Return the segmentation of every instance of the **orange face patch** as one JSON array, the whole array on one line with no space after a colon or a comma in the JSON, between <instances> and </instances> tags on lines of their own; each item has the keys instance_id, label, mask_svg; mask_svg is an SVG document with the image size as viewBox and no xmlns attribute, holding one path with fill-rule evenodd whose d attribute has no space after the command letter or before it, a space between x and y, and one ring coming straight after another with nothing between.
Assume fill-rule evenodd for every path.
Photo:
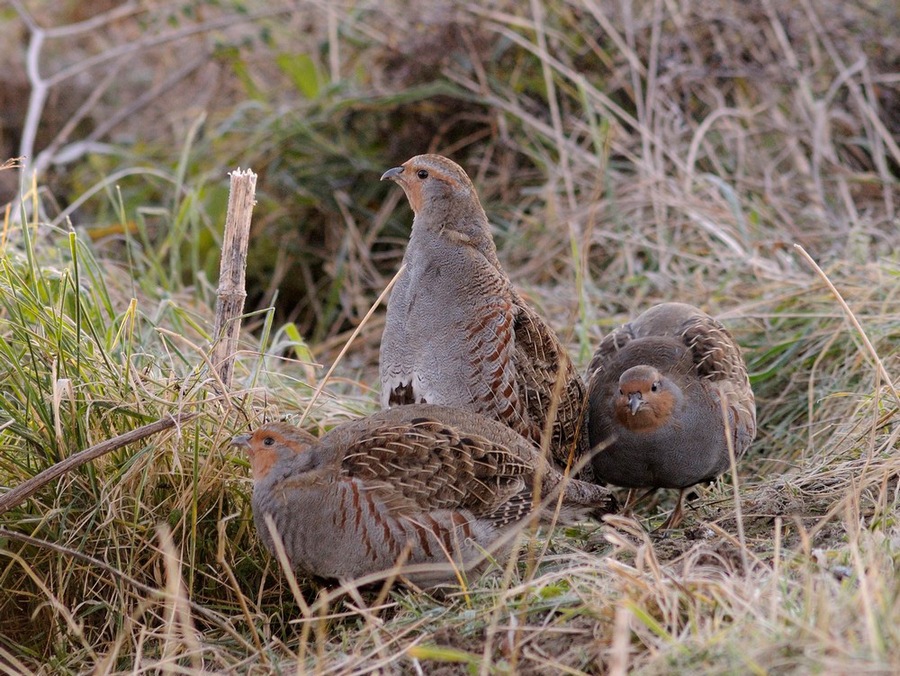
<instances>
[{"instance_id":1,"label":"orange face patch","mask_svg":"<svg viewBox=\"0 0 900 676\"><path fill-rule=\"evenodd\" d=\"M420 212L423 205L422 187L422 181L415 176L416 167L406 164L404 167L404 172L398 177L398 181L405 193L412 209L416 214Z\"/></svg>"},{"instance_id":2,"label":"orange face patch","mask_svg":"<svg viewBox=\"0 0 900 676\"><path fill-rule=\"evenodd\" d=\"M254 480L261 480L265 478L271 470L277 459L276 453L274 447L256 446L250 451L250 461L251 469Z\"/></svg>"},{"instance_id":3,"label":"orange face patch","mask_svg":"<svg viewBox=\"0 0 900 676\"><path fill-rule=\"evenodd\" d=\"M655 392L643 392L644 404L634 415L629 406L629 400L627 395L620 395L616 398L615 409L615 415L618 422L624 427L634 432L652 432L664 425L670 420L675 404L675 396L668 391Z\"/></svg>"},{"instance_id":4,"label":"orange face patch","mask_svg":"<svg viewBox=\"0 0 900 676\"><path fill-rule=\"evenodd\" d=\"M315 442L315 438L303 430L281 423L271 423L255 430L246 444L247 451L249 455L252 473L255 480L260 480L267 475L286 449L298 454L308 449L310 444Z\"/></svg>"},{"instance_id":5,"label":"orange face patch","mask_svg":"<svg viewBox=\"0 0 900 676\"><path fill-rule=\"evenodd\" d=\"M402 165L404 171L393 178L402 187L413 210L417 215L424 207L424 192L427 188L433 191L437 188L437 184L443 184L442 190L459 191L468 180L459 166L444 158L428 155L413 157Z\"/></svg>"}]
</instances>

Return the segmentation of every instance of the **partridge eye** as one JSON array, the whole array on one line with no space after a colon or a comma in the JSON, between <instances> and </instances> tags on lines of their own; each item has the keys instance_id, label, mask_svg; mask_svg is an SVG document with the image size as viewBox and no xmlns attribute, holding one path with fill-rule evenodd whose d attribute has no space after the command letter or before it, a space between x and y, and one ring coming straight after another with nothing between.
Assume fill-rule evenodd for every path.
<instances>
[{"instance_id":1,"label":"partridge eye","mask_svg":"<svg viewBox=\"0 0 900 676\"><path fill-rule=\"evenodd\" d=\"M619 389L619 395L624 396L624 391L621 389Z\"/></svg>"},{"instance_id":2,"label":"partridge eye","mask_svg":"<svg viewBox=\"0 0 900 676\"><path fill-rule=\"evenodd\" d=\"M427 178L428 178L429 175L427 170L421 169L419 170L418 170L416 175L417 175L419 179L423 180Z\"/></svg>"},{"instance_id":3,"label":"partridge eye","mask_svg":"<svg viewBox=\"0 0 900 676\"><path fill-rule=\"evenodd\" d=\"M266 446L270 446L274 444L275 440L272 436L268 436L264 438L263 443Z\"/></svg>"},{"instance_id":4,"label":"partridge eye","mask_svg":"<svg viewBox=\"0 0 900 676\"><path fill-rule=\"evenodd\" d=\"M659 384L658 382L654 382L651 387L651 391L653 392L657 392L659 388Z\"/></svg>"}]
</instances>

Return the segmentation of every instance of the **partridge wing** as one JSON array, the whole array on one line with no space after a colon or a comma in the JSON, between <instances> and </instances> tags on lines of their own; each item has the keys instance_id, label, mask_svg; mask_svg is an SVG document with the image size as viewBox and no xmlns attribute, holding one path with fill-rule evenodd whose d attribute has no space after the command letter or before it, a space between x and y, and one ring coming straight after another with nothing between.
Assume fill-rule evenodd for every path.
<instances>
[{"instance_id":1,"label":"partridge wing","mask_svg":"<svg viewBox=\"0 0 900 676\"><path fill-rule=\"evenodd\" d=\"M438 420L422 416L405 423L382 424L355 442L342 461L342 474L362 480L371 490L377 490L385 502L398 508L414 504L420 510L465 508L477 512L490 508L506 498L509 484L532 471L530 463L509 449L479 436L462 434Z\"/></svg>"},{"instance_id":2,"label":"partridge wing","mask_svg":"<svg viewBox=\"0 0 900 676\"><path fill-rule=\"evenodd\" d=\"M586 401L585 386L564 348L553 331L531 308L522 302L516 306L515 326L516 354L515 359L520 396L525 402L525 409L535 428L530 436L539 444L549 416L553 413L555 395L555 416L552 423L550 448L556 462L563 467L567 464L572 449L576 458L587 446L587 429L583 424Z\"/></svg>"},{"instance_id":3,"label":"partridge wing","mask_svg":"<svg viewBox=\"0 0 900 676\"><path fill-rule=\"evenodd\" d=\"M495 294L481 301L466 326L466 338L467 354L471 367L470 379L467 385L475 411L504 424L528 438L535 438L534 424L528 413L526 401L522 397L517 382L521 377L517 370L519 364L517 358L519 350L517 329L515 325L516 310L510 298L504 294Z\"/></svg>"},{"instance_id":4,"label":"partridge wing","mask_svg":"<svg viewBox=\"0 0 900 676\"><path fill-rule=\"evenodd\" d=\"M698 315L688 318L682 326L681 337L691 353L698 376L712 384L726 401L726 409L729 414L729 425L732 431L735 450L739 455L746 450L756 434L756 415L755 400L751 387L745 362L739 346L730 333L719 321L707 315Z\"/></svg>"},{"instance_id":5,"label":"partridge wing","mask_svg":"<svg viewBox=\"0 0 900 676\"><path fill-rule=\"evenodd\" d=\"M492 522L498 527L502 527L519 522L530 514L534 508L532 489L524 480L520 479L509 484L505 499L485 509L479 511L476 517Z\"/></svg>"},{"instance_id":6,"label":"partridge wing","mask_svg":"<svg viewBox=\"0 0 900 676\"><path fill-rule=\"evenodd\" d=\"M626 323L607 334L601 341L592 358L588 368L587 377L589 381L597 377L603 377L602 374L607 370L619 351L627 344L637 336L631 323Z\"/></svg>"}]
</instances>

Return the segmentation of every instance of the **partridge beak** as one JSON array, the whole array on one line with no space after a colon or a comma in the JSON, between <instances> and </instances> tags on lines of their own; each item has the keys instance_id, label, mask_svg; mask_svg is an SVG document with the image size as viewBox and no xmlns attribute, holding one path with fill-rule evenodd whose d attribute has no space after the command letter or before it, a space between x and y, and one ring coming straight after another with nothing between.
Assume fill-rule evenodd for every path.
<instances>
[{"instance_id":1,"label":"partridge beak","mask_svg":"<svg viewBox=\"0 0 900 676\"><path fill-rule=\"evenodd\" d=\"M241 435L238 435L232 438L231 445L240 447L245 448L249 447L249 444L251 437L249 434L245 434Z\"/></svg>"},{"instance_id":2,"label":"partridge beak","mask_svg":"<svg viewBox=\"0 0 900 676\"><path fill-rule=\"evenodd\" d=\"M628 405L632 415L636 415L644 403L642 396L640 392L635 392L628 395Z\"/></svg>"},{"instance_id":3,"label":"partridge beak","mask_svg":"<svg viewBox=\"0 0 900 676\"><path fill-rule=\"evenodd\" d=\"M380 180L384 180L388 179L393 180L397 177L403 172L404 168L403 166L399 166L390 169L383 173Z\"/></svg>"}]
</instances>

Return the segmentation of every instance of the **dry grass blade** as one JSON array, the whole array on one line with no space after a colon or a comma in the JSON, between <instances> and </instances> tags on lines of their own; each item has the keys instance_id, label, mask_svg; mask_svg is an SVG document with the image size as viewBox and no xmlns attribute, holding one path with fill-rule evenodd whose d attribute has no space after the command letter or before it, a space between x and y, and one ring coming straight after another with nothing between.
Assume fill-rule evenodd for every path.
<instances>
[{"instance_id":1,"label":"dry grass blade","mask_svg":"<svg viewBox=\"0 0 900 676\"><path fill-rule=\"evenodd\" d=\"M810 255L798 243L795 247L828 287L840 305L846 317L858 333L875 364L879 375L892 393L897 404L900 408L900 394L895 387L891 378L878 354L858 319L833 283Z\"/></svg>"},{"instance_id":2,"label":"dry grass blade","mask_svg":"<svg viewBox=\"0 0 900 676\"><path fill-rule=\"evenodd\" d=\"M359 334L372 316L377 308L382 304L393 286L399 278L405 268L402 264L396 273L379 296L371 306L366 314L354 330L333 362L331 366L319 383L300 419L297 425L301 425L308 415L324 389L334 371L337 367L355 339Z\"/></svg>"},{"instance_id":3,"label":"dry grass blade","mask_svg":"<svg viewBox=\"0 0 900 676\"><path fill-rule=\"evenodd\" d=\"M199 672L201 666L200 657L201 651L192 620L188 601L181 574L182 562L173 542L170 531L165 527L159 527L158 534L163 555L166 581L163 594L167 606L165 620L166 632L163 639L162 669L167 670L167 665L178 661L179 656L186 653L189 657L192 669Z\"/></svg>"},{"instance_id":4,"label":"dry grass blade","mask_svg":"<svg viewBox=\"0 0 900 676\"><path fill-rule=\"evenodd\" d=\"M131 577L105 562L72 549L48 541L18 533L5 528L0 528L0 537L10 540L24 543L36 547L50 550L65 556L82 561L125 583L139 592L153 598L160 598L163 592L145 584ZM198 603L188 600L187 602L196 614L211 622L247 647L251 647L245 640L241 634L233 629L228 619Z\"/></svg>"}]
</instances>

